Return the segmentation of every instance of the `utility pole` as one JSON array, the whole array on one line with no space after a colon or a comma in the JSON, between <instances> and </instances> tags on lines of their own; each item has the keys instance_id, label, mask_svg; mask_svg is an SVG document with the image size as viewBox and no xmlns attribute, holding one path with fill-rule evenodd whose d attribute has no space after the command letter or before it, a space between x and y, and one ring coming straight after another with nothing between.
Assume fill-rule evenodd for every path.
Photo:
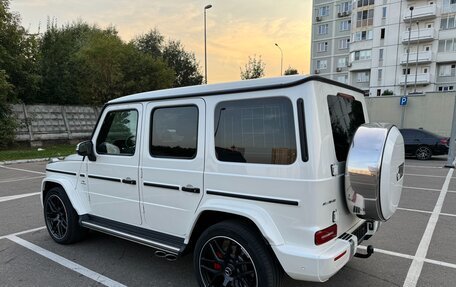
<instances>
[{"instance_id":1,"label":"utility pole","mask_svg":"<svg viewBox=\"0 0 456 287\"><path fill-rule=\"evenodd\" d=\"M406 65L405 72L404 91L404 96L407 96L407 89L408 69L409 65L410 47L410 41L411 37L412 25L413 12L414 6L410 7L410 19L409 32L408 39L407 50ZM404 126L405 110L405 104L402 108L401 121L401 128L405 127Z\"/></svg>"},{"instance_id":2,"label":"utility pole","mask_svg":"<svg viewBox=\"0 0 456 287\"><path fill-rule=\"evenodd\" d=\"M414 90L414 94L416 94L417 84L418 65L419 55L419 42L420 32L419 21L417 21L418 33L417 51L416 59L415 72L415 79Z\"/></svg>"},{"instance_id":3,"label":"utility pole","mask_svg":"<svg viewBox=\"0 0 456 287\"><path fill-rule=\"evenodd\" d=\"M455 97L454 106L453 117L452 128L450 137L449 148L447 163L446 162L445 167L451 168L455 167L454 163L455 159L456 137L456 95Z\"/></svg>"},{"instance_id":4,"label":"utility pole","mask_svg":"<svg viewBox=\"0 0 456 287\"><path fill-rule=\"evenodd\" d=\"M276 45L279 49L281 53L281 77L283 74L283 52L279 45L276 43L275 42L275 47Z\"/></svg>"},{"instance_id":5,"label":"utility pole","mask_svg":"<svg viewBox=\"0 0 456 287\"><path fill-rule=\"evenodd\" d=\"M204 49L205 67L205 84L207 84L207 40L206 40L207 38L206 33L207 35L206 29L207 31L206 24L206 10L212 8L212 5L206 5L204 8Z\"/></svg>"}]
</instances>

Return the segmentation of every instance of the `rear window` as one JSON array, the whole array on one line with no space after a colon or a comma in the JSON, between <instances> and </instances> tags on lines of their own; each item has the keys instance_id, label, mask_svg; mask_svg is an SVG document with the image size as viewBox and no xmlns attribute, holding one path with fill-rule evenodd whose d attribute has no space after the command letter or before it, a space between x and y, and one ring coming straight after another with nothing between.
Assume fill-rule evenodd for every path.
<instances>
[{"instance_id":1,"label":"rear window","mask_svg":"<svg viewBox=\"0 0 456 287\"><path fill-rule=\"evenodd\" d=\"M289 99L281 97L273 97L271 98L249 99L222 102L217 105L215 111L215 131L214 135L215 139L215 148L217 159L226 162L236 162L266 164L279 164L283 165L292 164L296 159L296 143L292 104Z\"/></svg>"},{"instance_id":2,"label":"rear window","mask_svg":"<svg viewBox=\"0 0 456 287\"><path fill-rule=\"evenodd\" d=\"M363 108L361 102L356 100L352 97L346 96L338 96L328 95L328 104L334 142L337 160L340 162L346 161L350 145L357 128L365 122Z\"/></svg>"}]
</instances>

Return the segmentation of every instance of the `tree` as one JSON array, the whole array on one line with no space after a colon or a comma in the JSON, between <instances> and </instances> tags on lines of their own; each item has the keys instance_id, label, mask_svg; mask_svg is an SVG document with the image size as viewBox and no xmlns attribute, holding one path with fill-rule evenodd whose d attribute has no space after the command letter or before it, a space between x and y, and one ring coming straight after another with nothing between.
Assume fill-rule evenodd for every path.
<instances>
[{"instance_id":1,"label":"tree","mask_svg":"<svg viewBox=\"0 0 456 287\"><path fill-rule=\"evenodd\" d=\"M0 66L8 80L11 86L11 90L5 100L12 101L19 99L25 102L33 102L38 94L40 78L37 67L37 48L38 50L37 36L28 34L26 30L20 25L20 17L16 14L9 12L9 0L0 0Z\"/></svg>"},{"instance_id":2,"label":"tree","mask_svg":"<svg viewBox=\"0 0 456 287\"><path fill-rule=\"evenodd\" d=\"M299 74L297 69L293 68L289 66L287 69L286 71L285 69L284 75L294 75Z\"/></svg>"},{"instance_id":3,"label":"tree","mask_svg":"<svg viewBox=\"0 0 456 287\"><path fill-rule=\"evenodd\" d=\"M199 65L194 54L186 51L180 41L169 41L165 47L163 51L163 58L167 65L174 70L175 76L175 80L173 84L174 87L180 87L194 85L200 85L203 81L203 77L199 70Z\"/></svg>"},{"instance_id":4,"label":"tree","mask_svg":"<svg viewBox=\"0 0 456 287\"><path fill-rule=\"evenodd\" d=\"M261 55L257 58L255 54L253 57L249 57L248 63L245 66L244 70L240 69L241 71L241 79L244 80L251 79L260 78L264 76L265 63L261 60Z\"/></svg>"},{"instance_id":5,"label":"tree","mask_svg":"<svg viewBox=\"0 0 456 287\"><path fill-rule=\"evenodd\" d=\"M151 30L147 33L134 39L131 43L141 51L145 53L147 53L157 58L162 56L162 54L164 47L164 37L156 28L152 30Z\"/></svg>"},{"instance_id":6,"label":"tree","mask_svg":"<svg viewBox=\"0 0 456 287\"><path fill-rule=\"evenodd\" d=\"M138 37L131 42L137 49L154 57L155 58L162 58L169 67L174 70L175 78L173 85L173 87L178 87L202 84L203 80L199 65L194 54L185 50L185 49L180 41L170 40L165 43L164 38L157 29L154 29L144 35Z\"/></svg>"},{"instance_id":7,"label":"tree","mask_svg":"<svg viewBox=\"0 0 456 287\"><path fill-rule=\"evenodd\" d=\"M4 70L0 70L0 148L7 146L13 142L15 133L16 122L13 116L9 105L7 102L8 95L12 92L13 86L8 82L8 78Z\"/></svg>"}]
</instances>

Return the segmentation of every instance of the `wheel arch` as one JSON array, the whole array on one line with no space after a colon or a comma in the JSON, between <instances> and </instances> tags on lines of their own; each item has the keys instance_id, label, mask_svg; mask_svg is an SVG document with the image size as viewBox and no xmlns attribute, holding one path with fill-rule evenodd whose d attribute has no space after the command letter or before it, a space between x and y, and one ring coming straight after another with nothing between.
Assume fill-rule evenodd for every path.
<instances>
[{"instance_id":1,"label":"wheel arch","mask_svg":"<svg viewBox=\"0 0 456 287\"><path fill-rule=\"evenodd\" d=\"M228 220L237 220L253 227L259 235L261 235L267 245L280 245L284 243L283 238L271 217L266 211L257 205L236 201L234 205L231 200L214 200L207 200L205 206L199 209L195 218L194 223L188 233L187 242L187 249L191 250L196 241L203 232L209 227L217 223Z\"/></svg>"},{"instance_id":2,"label":"wheel arch","mask_svg":"<svg viewBox=\"0 0 456 287\"><path fill-rule=\"evenodd\" d=\"M41 201L42 207L47 193L53 188L58 187L62 188L65 193L69 199L73 207L79 215L87 214L89 211L89 206L87 200L83 198L83 195L76 191L74 186L69 180L57 178L45 178L42 183L41 188Z\"/></svg>"}]
</instances>

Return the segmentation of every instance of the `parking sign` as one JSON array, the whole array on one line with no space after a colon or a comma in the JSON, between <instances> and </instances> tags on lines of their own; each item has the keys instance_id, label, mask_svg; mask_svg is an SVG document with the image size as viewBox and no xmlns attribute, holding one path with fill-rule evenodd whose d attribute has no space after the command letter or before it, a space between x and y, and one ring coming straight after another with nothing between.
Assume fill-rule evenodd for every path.
<instances>
[{"instance_id":1,"label":"parking sign","mask_svg":"<svg viewBox=\"0 0 456 287\"><path fill-rule=\"evenodd\" d=\"M407 105L408 97L406 96L402 96L400 99L400 106L404 106Z\"/></svg>"}]
</instances>

